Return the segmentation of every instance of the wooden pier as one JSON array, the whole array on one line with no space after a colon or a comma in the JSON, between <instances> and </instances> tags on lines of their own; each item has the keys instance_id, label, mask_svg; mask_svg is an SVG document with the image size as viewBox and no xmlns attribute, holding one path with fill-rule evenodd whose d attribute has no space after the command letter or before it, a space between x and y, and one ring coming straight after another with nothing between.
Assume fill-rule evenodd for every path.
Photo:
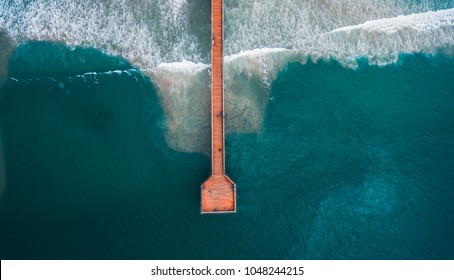
<instances>
[{"instance_id":1,"label":"wooden pier","mask_svg":"<svg viewBox=\"0 0 454 280\"><path fill-rule=\"evenodd\" d=\"M224 108L223 60L223 0L211 0L211 24L212 34L211 41L212 45L211 60L211 123L212 157L212 173L209 179L202 184L201 189L201 210L202 214L211 213L232 213L236 212L236 184L225 174L225 152L224 119L225 117Z\"/></svg>"}]
</instances>

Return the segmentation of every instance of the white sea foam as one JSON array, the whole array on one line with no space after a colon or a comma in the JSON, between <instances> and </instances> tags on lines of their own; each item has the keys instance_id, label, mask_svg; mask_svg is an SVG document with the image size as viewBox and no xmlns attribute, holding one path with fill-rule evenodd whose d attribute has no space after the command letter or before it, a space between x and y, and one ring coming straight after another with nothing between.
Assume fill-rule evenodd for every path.
<instances>
[{"instance_id":1,"label":"white sea foam","mask_svg":"<svg viewBox=\"0 0 454 280\"><path fill-rule=\"evenodd\" d=\"M299 61L305 63L309 57L315 62L321 59L335 59L345 66L353 68L357 66L357 59L361 57L369 58L369 64L384 65L396 62L399 54L404 53L422 53L433 54L444 49L451 49L454 45L454 9L439 10L416 14L402 15L396 17L367 21L358 25L346 26L329 31L307 39L304 43L299 46L287 48L262 48L240 52L226 57L225 61L227 65L230 63L237 64L238 71L245 71L249 75L253 72L266 72L265 68L272 69L271 73L275 74L287 61Z\"/></svg>"},{"instance_id":2,"label":"white sea foam","mask_svg":"<svg viewBox=\"0 0 454 280\"><path fill-rule=\"evenodd\" d=\"M171 14L173 18L173 21L176 23L182 19L184 18L184 7L187 3L187 1L185 0L169 0L170 4L171 4L170 8Z\"/></svg>"},{"instance_id":3,"label":"white sea foam","mask_svg":"<svg viewBox=\"0 0 454 280\"><path fill-rule=\"evenodd\" d=\"M356 64L356 59L361 56L368 58L370 64L385 65L397 61L399 53L418 53L422 52L430 54L436 53L439 49L454 47L454 9L448 9L446 10L434 11L391 18L368 21L358 25L339 28L321 35L316 44L309 49L309 53L313 53L320 56L329 56L339 61L344 65L354 67Z\"/></svg>"},{"instance_id":4,"label":"white sea foam","mask_svg":"<svg viewBox=\"0 0 454 280\"><path fill-rule=\"evenodd\" d=\"M429 1L383 0L379 1L369 0L332 1L311 0L293 1L271 0L263 0L259 1L226 1L226 11L225 50L227 55L236 54L243 50L250 50L267 47L274 48L301 49L313 44L321 34L346 26L352 26L372 20L395 17L399 15L407 15L413 13L421 13L433 10L454 7L454 1Z\"/></svg>"},{"instance_id":5,"label":"white sea foam","mask_svg":"<svg viewBox=\"0 0 454 280\"><path fill-rule=\"evenodd\" d=\"M291 1L274 0L225 1L225 69L226 119L227 131L254 132L260 129L269 98L269 89L278 72L290 61L305 63L309 58L315 62L321 59L335 59L344 66L355 68L359 57L367 57L370 64L383 65L395 62L400 53L435 53L441 49L453 51L454 47L454 1L440 1L424 0L412 2L404 0L380 0L323 1L317 0ZM206 152L204 147L209 146L199 139L209 139L209 63L200 38L196 36L191 21L200 17L189 15L190 0L118 0L96 1L70 0L55 1L45 0L18 1L0 1L0 26L18 43L34 40L47 40L64 42L70 46L82 46L99 48L110 54L123 56L152 79L156 86L166 114L167 140L170 146L178 150ZM209 21L195 24L209 27Z\"/></svg>"},{"instance_id":6,"label":"white sea foam","mask_svg":"<svg viewBox=\"0 0 454 280\"><path fill-rule=\"evenodd\" d=\"M131 0L87 1L65 0L58 1L40 0L24 1L0 1L0 28L4 28L19 43L31 40L46 40L63 42L71 46L80 46L93 47L105 50L111 54L123 56L140 68L156 67L159 63L186 60L196 61L200 60L196 36L189 34L187 21L186 1L180 0L156 0L152 1L142 0Z\"/></svg>"},{"instance_id":7,"label":"white sea foam","mask_svg":"<svg viewBox=\"0 0 454 280\"><path fill-rule=\"evenodd\" d=\"M104 50L111 54L123 56L141 69L155 68L161 63L171 63L185 60L206 63L206 54L202 54L199 39L193 33L189 24L188 4L186 0L117 0L95 1L71 0L52 1L48 0L12 0L0 2L0 28L5 29L18 44L30 40L47 40L63 42L71 46L89 46ZM366 31L368 25L374 26L376 20L414 13L429 12L424 16L419 16L409 22L418 26L409 31L408 35L417 50L419 44L427 45L427 39L416 37L422 32L430 34L431 45L446 44L436 33L440 30L437 20L444 20L438 16L432 14L431 9L453 7L454 1L436 1L422 0L415 4L408 4L408 1L398 0L375 1L371 0L329 1L310 0L298 1L264 0L260 1L226 1L225 52L227 56L238 55L241 51L268 48L281 48L327 54L342 52L345 46L335 41L335 35L322 35L334 30L341 32L348 31L347 26L361 26L362 34L366 33L365 40L374 35L374 30ZM362 49L358 49L358 54L368 47L366 40ZM452 21L448 21L443 31L452 26ZM375 45L371 44L368 51L373 52ZM347 38L346 44L356 38ZM404 28L394 25L399 31ZM388 46L394 46L391 39ZM199 24L208 26L209 22ZM322 45L324 39L326 44Z\"/></svg>"},{"instance_id":8,"label":"white sea foam","mask_svg":"<svg viewBox=\"0 0 454 280\"><path fill-rule=\"evenodd\" d=\"M197 72L207 70L210 66L210 65L202 63L197 63L190 61L184 60L181 62L165 63L161 63L155 68L158 69L166 69L167 71L174 72Z\"/></svg>"}]
</instances>

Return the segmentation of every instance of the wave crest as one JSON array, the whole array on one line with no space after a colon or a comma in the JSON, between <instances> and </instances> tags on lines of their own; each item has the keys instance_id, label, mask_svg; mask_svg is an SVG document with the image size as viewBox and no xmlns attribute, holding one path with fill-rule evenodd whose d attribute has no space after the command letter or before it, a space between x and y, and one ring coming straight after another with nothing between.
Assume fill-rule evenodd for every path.
<instances>
[{"instance_id":1,"label":"wave crest","mask_svg":"<svg viewBox=\"0 0 454 280\"><path fill-rule=\"evenodd\" d=\"M329 56L337 60L342 64L349 67L356 67L358 57L367 57L370 64L379 65L384 65L396 62L400 53L422 53L433 54L442 49L454 46L454 9L448 9L434 12L430 12L370 21L358 25L339 28L324 34L320 37L313 49L313 53L320 56Z\"/></svg>"}]
</instances>

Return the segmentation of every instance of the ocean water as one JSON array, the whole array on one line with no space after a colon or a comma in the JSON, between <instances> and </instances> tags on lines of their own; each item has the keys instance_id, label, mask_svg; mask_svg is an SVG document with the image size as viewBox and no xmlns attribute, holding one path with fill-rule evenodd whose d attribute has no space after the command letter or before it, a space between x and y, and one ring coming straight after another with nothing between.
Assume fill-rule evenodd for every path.
<instances>
[{"instance_id":1,"label":"ocean water","mask_svg":"<svg viewBox=\"0 0 454 280\"><path fill-rule=\"evenodd\" d=\"M237 213L230 215L200 215L200 185L210 174L209 73L210 1L58 1L0 1L0 258L5 259L454 259L454 55L454 1L372 1L368 0L344 1L226 1L225 64L227 173L238 184Z\"/></svg>"}]
</instances>

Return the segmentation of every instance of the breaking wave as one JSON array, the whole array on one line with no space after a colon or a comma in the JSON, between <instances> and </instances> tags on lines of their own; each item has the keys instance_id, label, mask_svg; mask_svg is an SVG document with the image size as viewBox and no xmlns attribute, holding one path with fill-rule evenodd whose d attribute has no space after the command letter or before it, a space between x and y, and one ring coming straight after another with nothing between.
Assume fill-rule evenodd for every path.
<instances>
[{"instance_id":1,"label":"breaking wave","mask_svg":"<svg viewBox=\"0 0 454 280\"><path fill-rule=\"evenodd\" d=\"M154 67L162 62L172 62L184 59L195 61L200 60L197 37L188 33L187 6L186 0L156 0L152 1L138 0L131 0L87 1L73 0L51 1L47 0L19 1L3 1L0 5L0 28L7 30L17 43L33 40L62 42L73 47L79 46L92 47L104 50L111 54L122 56L130 61L140 68L147 68Z\"/></svg>"}]
</instances>

